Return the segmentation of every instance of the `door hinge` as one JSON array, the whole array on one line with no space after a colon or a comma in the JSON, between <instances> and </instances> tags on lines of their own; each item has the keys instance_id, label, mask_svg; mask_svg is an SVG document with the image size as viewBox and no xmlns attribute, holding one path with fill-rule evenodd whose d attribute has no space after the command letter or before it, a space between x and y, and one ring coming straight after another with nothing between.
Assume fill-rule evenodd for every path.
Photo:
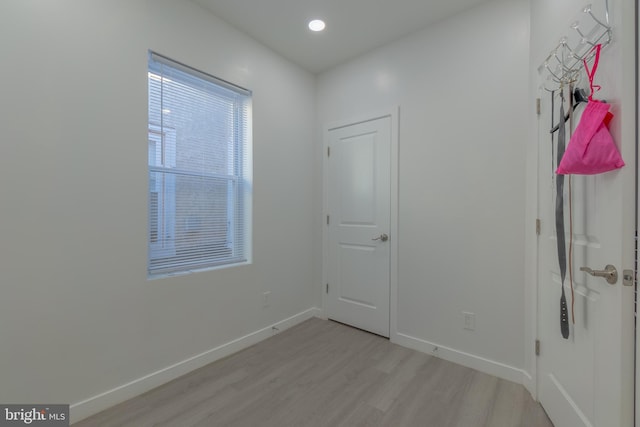
<instances>
[{"instance_id":1,"label":"door hinge","mask_svg":"<svg viewBox=\"0 0 640 427\"><path fill-rule=\"evenodd\" d=\"M330 157L330 146L328 146L327 149L327 156Z\"/></svg>"},{"instance_id":2,"label":"door hinge","mask_svg":"<svg viewBox=\"0 0 640 427\"><path fill-rule=\"evenodd\" d=\"M536 235L540 235L541 233L541 221L540 219L536 219L535 225Z\"/></svg>"},{"instance_id":3,"label":"door hinge","mask_svg":"<svg viewBox=\"0 0 640 427\"><path fill-rule=\"evenodd\" d=\"M627 269L623 270L623 285L626 286L634 286L635 284L635 271L630 269Z\"/></svg>"},{"instance_id":4,"label":"door hinge","mask_svg":"<svg viewBox=\"0 0 640 427\"><path fill-rule=\"evenodd\" d=\"M536 98L536 114L539 115L541 114L541 100L540 98Z\"/></svg>"},{"instance_id":5,"label":"door hinge","mask_svg":"<svg viewBox=\"0 0 640 427\"><path fill-rule=\"evenodd\" d=\"M330 215L327 215L326 218L326 224L329 225L330 225Z\"/></svg>"},{"instance_id":6,"label":"door hinge","mask_svg":"<svg viewBox=\"0 0 640 427\"><path fill-rule=\"evenodd\" d=\"M535 342L535 355L538 356L540 355L540 340L536 339Z\"/></svg>"},{"instance_id":7,"label":"door hinge","mask_svg":"<svg viewBox=\"0 0 640 427\"><path fill-rule=\"evenodd\" d=\"M329 285L330 284L326 283L326 292L328 295L329 291Z\"/></svg>"}]
</instances>

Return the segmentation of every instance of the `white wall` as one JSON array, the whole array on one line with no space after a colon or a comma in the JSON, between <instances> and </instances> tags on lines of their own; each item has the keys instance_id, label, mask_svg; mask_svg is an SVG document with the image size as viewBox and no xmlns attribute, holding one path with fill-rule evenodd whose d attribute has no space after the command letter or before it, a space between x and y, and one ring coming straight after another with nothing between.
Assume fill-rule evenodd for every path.
<instances>
[{"instance_id":1,"label":"white wall","mask_svg":"<svg viewBox=\"0 0 640 427\"><path fill-rule=\"evenodd\" d=\"M163 0L134 1L12 0L0 2L0 56L4 65L0 82L0 111L2 135L0 153L0 403L57 402L77 403L303 312L314 306L312 229L315 84L313 76L281 58L192 3ZM147 48L253 90L254 144L254 264L247 266L150 281L146 276L147 154ZM262 308L262 291L271 291L270 307Z\"/></svg>"},{"instance_id":2,"label":"white wall","mask_svg":"<svg viewBox=\"0 0 640 427\"><path fill-rule=\"evenodd\" d=\"M350 119L398 105L400 109L399 144L399 258L397 335L391 339L430 352L436 344L441 356L521 381L524 364L524 226L525 146L527 141L529 16L528 1L495 1L461 14L320 75L318 82L318 115L320 125ZM476 331L463 330L463 310L476 314Z\"/></svg>"},{"instance_id":3,"label":"white wall","mask_svg":"<svg viewBox=\"0 0 640 427\"><path fill-rule=\"evenodd\" d=\"M60 1L10 0L0 3L0 51L4 67L0 84L0 114L3 134L0 153L0 402L80 402L262 329L321 304L322 125L400 106L399 270L396 342L429 351L437 344L441 356L513 378L534 373L535 361L529 356L536 325L524 326L534 307L530 260L525 270L525 229L530 250L535 187L529 178L527 200L522 190L533 169L528 132L533 105L529 90L529 1L497 0L470 10L315 77L287 62L192 3L166 0ZM146 136L147 132L146 53L148 48L254 91L254 265L151 281L146 280ZM536 67L544 50L560 36L554 31L569 24L558 20L555 0L532 2L533 29L531 61ZM462 310L476 313L476 331L462 330ZM272 291L270 308L262 308L262 291Z\"/></svg>"}]
</instances>

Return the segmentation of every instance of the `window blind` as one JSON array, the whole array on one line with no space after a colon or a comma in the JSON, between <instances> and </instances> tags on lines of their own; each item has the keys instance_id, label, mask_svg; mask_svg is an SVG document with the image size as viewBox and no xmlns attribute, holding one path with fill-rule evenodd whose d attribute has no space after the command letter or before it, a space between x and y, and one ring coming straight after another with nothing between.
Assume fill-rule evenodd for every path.
<instances>
[{"instance_id":1,"label":"window blind","mask_svg":"<svg viewBox=\"0 0 640 427\"><path fill-rule=\"evenodd\" d=\"M150 276L192 271L196 269L247 262L250 257L251 187L251 136L250 115L251 95L249 91L151 52L148 63L149 121L149 194L148 241L149 245L148 272Z\"/></svg>"}]
</instances>

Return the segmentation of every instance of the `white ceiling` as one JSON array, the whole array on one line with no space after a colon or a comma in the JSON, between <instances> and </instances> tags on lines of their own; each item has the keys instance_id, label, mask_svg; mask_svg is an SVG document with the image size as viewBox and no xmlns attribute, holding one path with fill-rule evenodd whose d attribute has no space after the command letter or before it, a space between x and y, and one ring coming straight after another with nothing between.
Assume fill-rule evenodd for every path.
<instances>
[{"instance_id":1,"label":"white ceiling","mask_svg":"<svg viewBox=\"0 0 640 427\"><path fill-rule=\"evenodd\" d=\"M487 0L192 0L212 11L217 16L261 42L293 62L314 73L321 72L361 54L397 39ZM308 21L317 18L325 20L328 27L322 32L314 33L307 29Z\"/></svg>"}]
</instances>

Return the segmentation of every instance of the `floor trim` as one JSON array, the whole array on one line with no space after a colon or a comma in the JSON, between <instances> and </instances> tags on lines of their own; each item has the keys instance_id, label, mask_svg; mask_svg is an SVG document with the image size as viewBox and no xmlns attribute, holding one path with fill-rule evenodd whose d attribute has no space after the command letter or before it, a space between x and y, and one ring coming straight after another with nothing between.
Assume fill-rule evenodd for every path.
<instances>
[{"instance_id":1,"label":"floor trim","mask_svg":"<svg viewBox=\"0 0 640 427\"><path fill-rule=\"evenodd\" d=\"M497 377L520 384L524 384L529 382L530 376L524 370L475 355L467 353L434 343L400 333L396 333L391 340L396 344L429 354L451 362L477 370Z\"/></svg>"},{"instance_id":2,"label":"floor trim","mask_svg":"<svg viewBox=\"0 0 640 427\"><path fill-rule=\"evenodd\" d=\"M320 313L319 308L312 308L242 337L194 356L110 390L82 401L70 405L70 422L74 423L141 394L181 376L253 345L270 337L274 334L273 328L277 327L280 332L285 330L313 317L318 317Z\"/></svg>"}]
</instances>

